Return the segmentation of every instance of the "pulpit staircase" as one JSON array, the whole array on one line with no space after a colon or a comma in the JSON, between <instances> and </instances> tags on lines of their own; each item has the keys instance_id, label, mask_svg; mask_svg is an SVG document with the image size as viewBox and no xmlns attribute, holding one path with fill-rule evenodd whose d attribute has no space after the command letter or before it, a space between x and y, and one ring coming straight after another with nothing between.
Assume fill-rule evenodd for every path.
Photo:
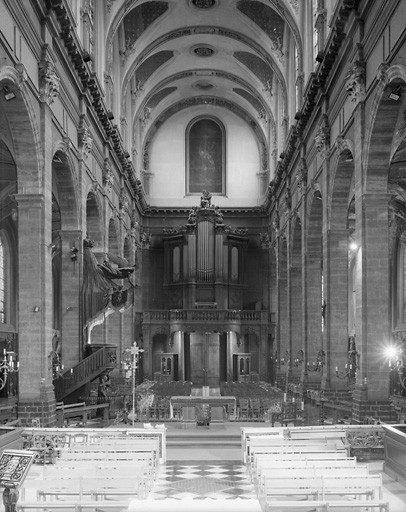
<instances>
[{"instance_id":1,"label":"pulpit staircase","mask_svg":"<svg viewBox=\"0 0 406 512\"><path fill-rule=\"evenodd\" d=\"M80 389L100 376L103 372L110 371L116 367L117 361L117 351L115 346L107 345L99 348L81 361L75 366L65 371L62 375L58 375L54 380L55 395L57 401L69 401L65 400L76 391Z\"/></svg>"}]
</instances>

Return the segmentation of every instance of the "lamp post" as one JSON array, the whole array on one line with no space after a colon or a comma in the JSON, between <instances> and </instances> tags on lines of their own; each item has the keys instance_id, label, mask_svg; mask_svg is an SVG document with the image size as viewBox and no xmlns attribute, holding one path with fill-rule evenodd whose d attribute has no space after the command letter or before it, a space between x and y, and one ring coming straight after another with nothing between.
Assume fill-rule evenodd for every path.
<instances>
[{"instance_id":1,"label":"lamp post","mask_svg":"<svg viewBox=\"0 0 406 512\"><path fill-rule=\"evenodd\" d=\"M136 341L134 341L133 346L129 349L124 350L123 355L124 357L123 366L126 373L126 378L129 372L131 372L132 382L132 424L134 427L135 415L135 403L136 371L138 367L138 361L140 353L145 351L138 346Z\"/></svg>"}]
</instances>

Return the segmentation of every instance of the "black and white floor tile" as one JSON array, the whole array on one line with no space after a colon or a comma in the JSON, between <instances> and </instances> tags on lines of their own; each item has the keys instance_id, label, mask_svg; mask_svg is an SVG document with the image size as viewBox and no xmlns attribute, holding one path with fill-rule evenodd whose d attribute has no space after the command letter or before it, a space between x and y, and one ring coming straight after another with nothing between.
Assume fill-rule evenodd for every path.
<instances>
[{"instance_id":1,"label":"black and white floor tile","mask_svg":"<svg viewBox=\"0 0 406 512\"><path fill-rule=\"evenodd\" d=\"M246 471L246 467L241 465L228 463L220 464L215 464L205 461L204 462L191 464L179 462L169 463L161 467L156 482L152 491L151 498L156 500L169 498L181 500L186 499L192 499L196 500L209 498L218 500L231 499L244 499L249 500L256 499L256 495L254 487L250 481Z\"/></svg>"}]
</instances>

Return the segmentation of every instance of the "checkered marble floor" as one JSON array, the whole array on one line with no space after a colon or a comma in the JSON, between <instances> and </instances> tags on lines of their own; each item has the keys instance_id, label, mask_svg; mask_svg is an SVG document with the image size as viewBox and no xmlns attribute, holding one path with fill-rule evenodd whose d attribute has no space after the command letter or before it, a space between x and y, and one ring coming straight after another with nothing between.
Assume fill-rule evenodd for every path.
<instances>
[{"instance_id":1,"label":"checkered marble floor","mask_svg":"<svg viewBox=\"0 0 406 512\"><path fill-rule=\"evenodd\" d=\"M207 461L197 462L193 464L182 463L177 461L160 467L159 475L152 491L151 498L156 500L169 498L182 500L183 499L193 499L197 500L209 498L214 499L244 499L249 500L256 499L256 495L254 487L249 479L244 466L230 463L216 464Z\"/></svg>"}]
</instances>

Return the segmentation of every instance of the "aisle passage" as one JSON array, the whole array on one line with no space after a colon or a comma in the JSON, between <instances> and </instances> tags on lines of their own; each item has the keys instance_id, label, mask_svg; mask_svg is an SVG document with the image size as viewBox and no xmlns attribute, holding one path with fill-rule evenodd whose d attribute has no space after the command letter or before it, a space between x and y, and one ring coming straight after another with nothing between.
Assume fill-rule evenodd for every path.
<instances>
[{"instance_id":1,"label":"aisle passage","mask_svg":"<svg viewBox=\"0 0 406 512\"><path fill-rule=\"evenodd\" d=\"M180 500L187 499L199 500L200 499L210 498L217 500L232 499L256 500L256 495L255 490L247 475L245 466L227 463L223 464L216 464L210 461L195 462L194 464L189 464L187 460L185 463L179 462L169 463L159 468L159 475L152 492L151 497L156 500L171 498Z\"/></svg>"}]
</instances>

